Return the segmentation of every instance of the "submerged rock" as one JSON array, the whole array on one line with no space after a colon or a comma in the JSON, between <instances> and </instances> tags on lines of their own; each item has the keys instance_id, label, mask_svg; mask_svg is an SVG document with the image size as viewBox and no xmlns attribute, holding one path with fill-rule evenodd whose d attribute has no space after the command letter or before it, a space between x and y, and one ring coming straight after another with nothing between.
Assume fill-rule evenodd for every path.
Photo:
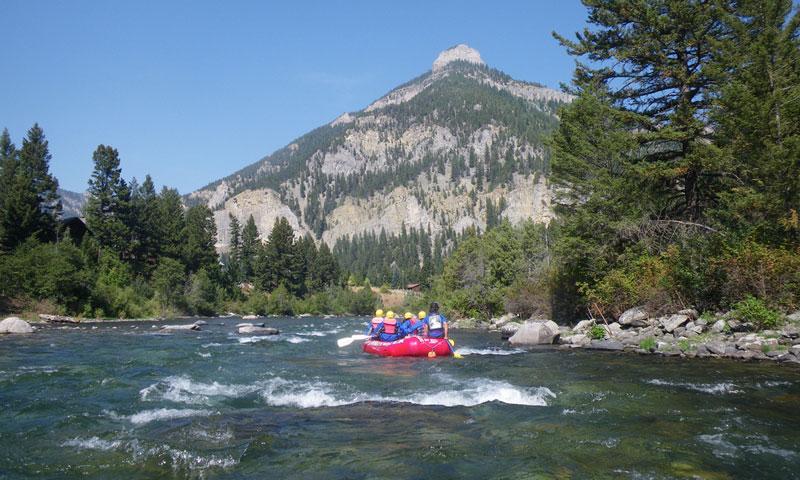
<instances>
[{"instance_id":1,"label":"submerged rock","mask_svg":"<svg viewBox=\"0 0 800 480\"><path fill-rule=\"evenodd\" d=\"M509 343L517 345L530 345L553 344L558 338L560 334L559 328L557 324L551 320L543 321L526 321L509 339Z\"/></svg>"},{"instance_id":2,"label":"submerged rock","mask_svg":"<svg viewBox=\"0 0 800 480\"><path fill-rule=\"evenodd\" d=\"M175 331L200 331L201 329L199 325L195 324L187 324L183 325L163 325L160 330Z\"/></svg>"},{"instance_id":3,"label":"submerged rock","mask_svg":"<svg viewBox=\"0 0 800 480\"><path fill-rule=\"evenodd\" d=\"M264 322L260 323L254 323L246 322L244 323L240 323L236 325L235 324L235 328L248 327L254 326L259 327L265 327L265 323Z\"/></svg>"},{"instance_id":4,"label":"submerged rock","mask_svg":"<svg viewBox=\"0 0 800 480\"><path fill-rule=\"evenodd\" d=\"M238 332L239 334L262 335L276 335L280 333L278 329L270 327L257 326L253 325L239 327Z\"/></svg>"},{"instance_id":5,"label":"submerged rock","mask_svg":"<svg viewBox=\"0 0 800 480\"><path fill-rule=\"evenodd\" d=\"M17 317L8 317L0 322L0 334L18 334L33 333L34 331L33 327L27 322Z\"/></svg>"}]
</instances>

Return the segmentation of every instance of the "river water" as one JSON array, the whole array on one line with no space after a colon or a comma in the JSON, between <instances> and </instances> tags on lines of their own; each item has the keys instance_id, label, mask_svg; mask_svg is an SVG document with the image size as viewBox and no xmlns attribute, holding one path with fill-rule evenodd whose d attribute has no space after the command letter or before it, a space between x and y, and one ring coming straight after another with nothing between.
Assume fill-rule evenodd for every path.
<instances>
[{"instance_id":1,"label":"river water","mask_svg":"<svg viewBox=\"0 0 800 480\"><path fill-rule=\"evenodd\" d=\"M684 360L614 353L511 348L492 335L456 331L457 348L465 358L407 359L376 358L362 353L359 343L339 350L334 340L363 330L365 319L267 319L283 333L273 337L237 336L233 327L241 318L210 318L203 331L162 334L147 321L45 329L33 335L0 337L0 478L416 478L520 479L525 478L798 478L800 474L800 370L796 367L706 359Z\"/></svg>"}]
</instances>

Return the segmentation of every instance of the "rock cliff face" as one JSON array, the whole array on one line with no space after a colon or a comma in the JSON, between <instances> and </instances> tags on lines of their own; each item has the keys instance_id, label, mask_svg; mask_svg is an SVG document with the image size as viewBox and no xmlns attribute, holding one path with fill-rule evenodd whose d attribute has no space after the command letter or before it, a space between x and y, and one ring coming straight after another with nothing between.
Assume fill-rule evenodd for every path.
<instances>
[{"instance_id":1,"label":"rock cliff face","mask_svg":"<svg viewBox=\"0 0 800 480\"><path fill-rule=\"evenodd\" d=\"M397 88L360 111L346 113L244 169L186 196L187 203L206 203L216 214L220 250L227 250L229 214L244 222L252 214L263 239L268 235L276 218L285 216L298 234L309 234L332 245L341 238L367 232L397 233L404 225L421 231L458 233L469 227L484 229L489 221L505 218L515 224L527 220L547 223L552 217L547 176L549 161L543 138L557 125L556 109L572 98L567 94L532 83L517 80L486 66L477 51L463 44L442 52L433 63L432 70Z\"/></svg>"}]
</instances>

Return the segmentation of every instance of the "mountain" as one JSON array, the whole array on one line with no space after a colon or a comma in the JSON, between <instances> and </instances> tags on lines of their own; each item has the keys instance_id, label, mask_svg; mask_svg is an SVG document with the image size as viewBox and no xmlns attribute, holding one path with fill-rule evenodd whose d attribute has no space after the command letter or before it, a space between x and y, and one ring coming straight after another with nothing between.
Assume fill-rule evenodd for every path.
<instances>
[{"instance_id":1,"label":"mountain","mask_svg":"<svg viewBox=\"0 0 800 480\"><path fill-rule=\"evenodd\" d=\"M300 137L270 155L185 197L188 204L205 203L215 212L220 250L227 249L230 214L245 222L252 213L262 238L268 235L276 218L284 215L296 231L331 244L365 234L395 236L409 231L424 232L432 239L442 237L442 245L450 245L455 237L469 227L483 229L504 217L515 224L527 219L547 223L552 217L547 179L549 156L543 140L558 125L557 109L572 96L534 83L517 80L484 64L478 51L462 44L441 52L429 71L394 89L360 111L344 113L335 120Z\"/></svg>"},{"instance_id":2,"label":"mountain","mask_svg":"<svg viewBox=\"0 0 800 480\"><path fill-rule=\"evenodd\" d=\"M59 188L56 193L60 196L62 204L62 217L63 219L82 216L82 211L87 199L86 193L79 193Z\"/></svg>"}]
</instances>

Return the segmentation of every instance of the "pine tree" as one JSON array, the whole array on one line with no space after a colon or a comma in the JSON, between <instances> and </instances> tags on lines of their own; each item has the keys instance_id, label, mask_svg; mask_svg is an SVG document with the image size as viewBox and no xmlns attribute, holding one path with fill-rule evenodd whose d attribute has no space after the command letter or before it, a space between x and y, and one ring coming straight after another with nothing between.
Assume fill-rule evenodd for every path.
<instances>
[{"instance_id":1,"label":"pine tree","mask_svg":"<svg viewBox=\"0 0 800 480\"><path fill-rule=\"evenodd\" d=\"M216 227L213 214L206 205L197 205L189 208L185 214L185 224L183 234L185 244L184 249L184 263L191 274L204 269L208 271L216 268L218 264L218 257L215 249L216 235Z\"/></svg>"},{"instance_id":2,"label":"pine tree","mask_svg":"<svg viewBox=\"0 0 800 480\"><path fill-rule=\"evenodd\" d=\"M254 276L257 257L261 250L261 242L259 238L258 230L252 215L250 215L242 232L241 249L241 268L242 278L246 281L252 281Z\"/></svg>"},{"instance_id":3,"label":"pine tree","mask_svg":"<svg viewBox=\"0 0 800 480\"><path fill-rule=\"evenodd\" d=\"M634 152L643 180L639 190L658 202L651 215L676 220L702 221L706 207L712 206L718 189L715 161L708 153L708 140L711 134L704 120L715 96L714 91L720 79L719 70L710 66L721 45L731 34L724 21L724 2L707 2L672 0L585 0L591 26L580 33L575 41L554 34L571 55L588 58L592 63L578 62L574 77L575 92L594 91L608 99L612 107L628 114L629 132L639 146ZM631 193L632 200L640 195Z\"/></svg>"},{"instance_id":4,"label":"pine tree","mask_svg":"<svg viewBox=\"0 0 800 480\"><path fill-rule=\"evenodd\" d=\"M182 201L179 193L174 189L164 186L158 198L156 213L160 251L162 256L166 256L179 261L183 259L184 251L184 239L183 235L185 226L185 219Z\"/></svg>"},{"instance_id":5,"label":"pine tree","mask_svg":"<svg viewBox=\"0 0 800 480\"><path fill-rule=\"evenodd\" d=\"M139 186L130 185L131 193L131 204L130 227L132 232L134 249L133 254L137 270L149 275L156 264L161 253L161 242L159 220L158 215L159 201L151 175L146 175L144 182Z\"/></svg>"},{"instance_id":6,"label":"pine tree","mask_svg":"<svg viewBox=\"0 0 800 480\"><path fill-rule=\"evenodd\" d=\"M800 87L800 10L794 10L791 0L745 0L737 3L737 11L728 20L734 27L735 36L724 56L718 62L727 75L712 117L717 123L718 141L723 150L728 188L721 194L722 204L717 213L723 224L741 236L752 236L766 243L791 245L800 243L800 225L797 220L800 204Z\"/></svg>"},{"instance_id":7,"label":"pine tree","mask_svg":"<svg viewBox=\"0 0 800 480\"><path fill-rule=\"evenodd\" d=\"M266 244L263 253L258 260L256 268L257 283L264 291L271 291L283 284L291 293L296 294L301 291L303 261L296 248L293 229L285 217L281 217L276 220Z\"/></svg>"},{"instance_id":8,"label":"pine tree","mask_svg":"<svg viewBox=\"0 0 800 480\"><path fill-rule=\"evenodd\" d=\"M2 248L9 250L14 248L28 238L34 237L42 241L50 241L56 239L56 222L61 211L61 205L57 195L58 181L49 173L49 163L51 156L43 130L36 123L28 132L19 151L13 173L4 174L11 185L4 194L4 208L2 220L3 225L0 229L3 233ZM14 157L10 138L5 138L4 154L7 158L4 167L12 164L9 158Z\"/></svg>"},{"instance_id":9,"label":"pine tree","mask_svg":"<svg viewBox=\"0 0 800 480\"><path fill-rule=\"evenodd\" d=\"M228 269L231 273L236 282L241 281L241 274L242 270L241 266L242 260L242 249L241 228L237 218L233 215L229 213L229 220L230 224L229 229L229 242L230 246L229 257L229 264Z\"/></svg>"},{"instance_id":10,"label":"pine tree","mask_svg":"<svg viewBox=\"0 0 800 480\"><path fill-rule=\"evenodd\" d=\"M131 251L131 204L130 191L127 184L122 177L119 156L117 150L109 146L99 145L93 154L94 170L89 181L88 199L85 209L87 226L102 247L109 248L122 258L128 258Z\"/></svg>"},{"instance_id":11,"label":"pine tree","mask_svg":"<svg viewBox=\"0 0 800 480\"><path fill-rule=\"evenodd\" d=\"M8 130L4 129L0 138L0 250L2 250L6 244L6 237L5 233L8 228L9 232L14 226L6 223L7 214L6 213L8 199L13 188L18 160L16 148L11 140Z\"/></svg>"}]
</instances>

